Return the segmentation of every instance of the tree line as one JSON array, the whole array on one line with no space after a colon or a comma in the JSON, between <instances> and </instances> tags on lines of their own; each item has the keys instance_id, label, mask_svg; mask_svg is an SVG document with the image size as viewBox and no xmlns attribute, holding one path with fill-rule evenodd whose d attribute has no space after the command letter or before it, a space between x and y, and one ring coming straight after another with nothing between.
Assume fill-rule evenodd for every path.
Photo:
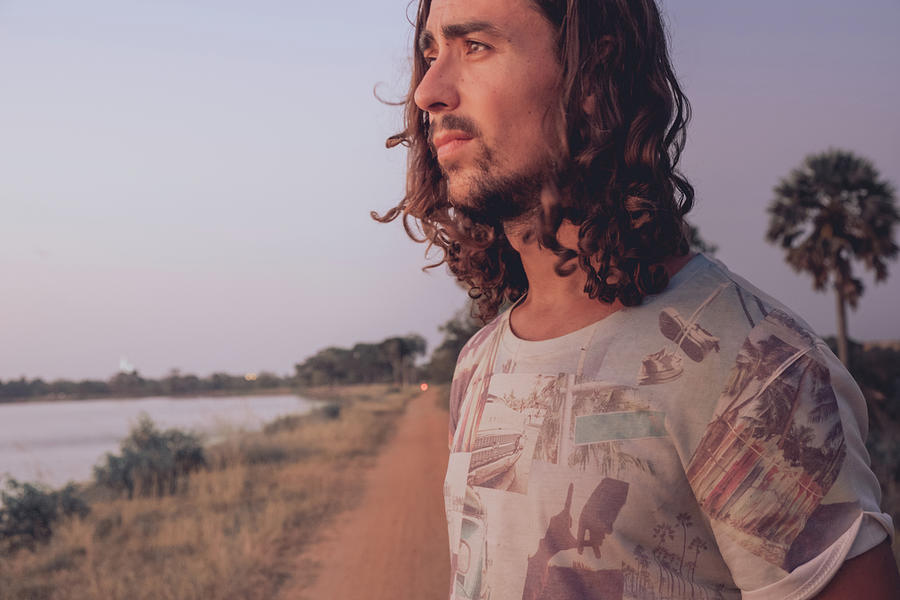
<instances>
[{"instance_id":1,"label":"tree line","mask_svg":"<svg viewBox=\"0 0 900 600\"><path fill-rule=\"evenodd\" d=\"M418 334L410 334L405 336L390 337L378 343L358 343L351 348L329 347L322 350L295 366L294 382L300 387L365 383L380 383L391 382L401 385L412 383L419 378L421 371L416 365L416 359L426 353L426 340Z\"/></svg>"},{"instance_id":2,"label":"tree line","mask_svg":"<svg viewBox=\"0 0 900 600\"><path fill-rule=\"evenodd\" d=\"M157 379L143 377L139 372L120 372L105 380L95 379L76 380L62 379L47 381L41 378L28 379L24 377L0 382L0 403L36 399L80 399L113 397L122 398L157 396L210 395L236 393L249 393L327 385L392 382L401 385L413 383L428 370L416 365L417 359L425 355L426 341L418 333L403 336L393 336L376 343L359 343L350 348L328 347L296 365L292 375L283 376L268 371L244 375L217 372L205 377L182 373L175 368L165 376Z\"/></svg>"},{"instance_id":3,"label":"tree line","mask_svg":"<svg viewBox=\"0 0 900 600\"><path fill-rule=\"evenodd\" d=\"M202 377L173 370L167 376L158 379L145 378L138 372L120 372L106 380L93 379L79 380L60 379L48 382L41 378L29 379L24 377L0 382L0 402L8 402L35 399L79 399L113 397L119 398L249 392L269 390L293 385L292 378L279 376L273 373L263 372L251 378L244 375L234 375L221 372Z\"/></svg>"}]
</instances>

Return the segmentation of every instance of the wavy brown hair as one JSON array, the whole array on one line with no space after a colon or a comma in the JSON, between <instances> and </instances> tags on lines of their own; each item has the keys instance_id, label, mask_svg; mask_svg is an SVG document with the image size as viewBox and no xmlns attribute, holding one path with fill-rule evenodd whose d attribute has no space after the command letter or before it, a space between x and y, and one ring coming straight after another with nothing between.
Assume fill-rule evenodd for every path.
<instances>
[{"instance_id":1,"label":"wavy brown hair","mask_svg":"<svg viewBox=\"0 0 900 600\"><path fill-rule=\"evenodd\" d=\"M543 245L558 254L557 272L562 276L574 271L573 258L587 274L586 294L605 303L619 299L626 306L638 305L646 295L661 292L669 282L662 260L689 251L683 218L693 205L694 189L676 169L684 144L691 108L679 85L670 62L664 25L654 0L530 0L555 29L561 71L558 124L566 143L551 194L542 196L542 209L537 211L533 230ZM445 264L470 291L482 320L494 317L503 301L515 301L527 291L528 282L519 256L507 240L501 218L477 218L450 205L441 169L428 143L429 116L415 105L413 95L428 67L421 51L415 44L412 79L405 105L405 130L387 140L387 146L408 146L407 192L399 204L382 215L372 212L373 219L386 223L400 217L408 236L443 252L440 260L426 269ZM556 233L564 218L580 227L577 248L564 248L558 243ZM415 40L425 28L432 0L420 0L415 25Z\"/></svg>"}]
</instances>

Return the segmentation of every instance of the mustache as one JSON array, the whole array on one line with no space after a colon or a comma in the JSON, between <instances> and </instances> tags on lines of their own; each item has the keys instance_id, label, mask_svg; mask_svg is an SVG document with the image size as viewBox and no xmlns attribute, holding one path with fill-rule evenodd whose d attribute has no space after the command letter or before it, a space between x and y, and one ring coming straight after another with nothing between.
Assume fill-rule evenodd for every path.
<instances>
[{"instance_id":1,"label":"mustache","mask_svg":"<svg viewBox=\"0 0 900 600\"><path fill-rule=\"evenodd\" d=\"M462 116L449 114L444 116L439 119L429 119L428 144L434 151L434 137L438 132L448 130L459 131L470 137L474 138L481 135L480 130L472 119Z\"/></svg>"}]
</instances>

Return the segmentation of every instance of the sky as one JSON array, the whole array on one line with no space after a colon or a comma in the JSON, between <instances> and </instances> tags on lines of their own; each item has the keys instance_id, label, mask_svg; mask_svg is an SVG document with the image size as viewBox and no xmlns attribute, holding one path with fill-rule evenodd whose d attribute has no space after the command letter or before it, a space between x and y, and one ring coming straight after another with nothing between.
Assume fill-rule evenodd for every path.
<instances>
[{"instance_id":1,"label":"sky","mask_svg":"<svg viewBox=\"0 0 900 600\"><path fill-rule=\"evenodd\" d=\"M284 374L319 349L416 332L434 347L442 337L437 328L465 304L465 293L441 267L423 274L424 247L407 239L398 223L382 226L368 216L397 204L404 190L404 149L386 150L383 140L400 129L400 109L378 100L400 100L407 91L411 32L406 1L319 3L289 1L183 0L0 0L0 378L108 378L124 356L145 376L158 377L175 368L200 375L268 370ZM764 0L744 3L665 1L675 67L695 111L681 168L698 190L692 219L731 269L795 309L823 336L835 333L834 297L812 291L810 277L790 271L780 250L763 241L772 188L810 153L838 146L869 157L887 180L900 185L900 36L900 5L894 0ZM876 286L870 279L858 310L849 316L849 335L859 340L900 339L898 263L893 262L889 281Z\"/></svg>"}]
</instances>

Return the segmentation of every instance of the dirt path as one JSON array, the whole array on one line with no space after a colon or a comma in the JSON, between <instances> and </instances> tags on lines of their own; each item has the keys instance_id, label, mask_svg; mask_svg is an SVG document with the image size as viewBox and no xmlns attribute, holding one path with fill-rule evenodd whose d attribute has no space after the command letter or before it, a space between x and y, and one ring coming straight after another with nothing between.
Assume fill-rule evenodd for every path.
<instances>
[{"instance_id":1,"label":"dirt path","mask_svg":"<svg viewBox=\"0 0 900 600\"><path fill-rule=\"evenodd\" d=\"M279 600L442 600L447 599L450 579L446 520L443 511L442 485L447 463L447 413L438 407L436 391L432 389L412 400L403 415L393 438L380 454L374 467L366 473L366 487L362 501L356 509L339 516L322 541L313 546L304 556L320 564L319 577L308 590L299 585L289 586Z\"/></svg>"}]
</instances>

